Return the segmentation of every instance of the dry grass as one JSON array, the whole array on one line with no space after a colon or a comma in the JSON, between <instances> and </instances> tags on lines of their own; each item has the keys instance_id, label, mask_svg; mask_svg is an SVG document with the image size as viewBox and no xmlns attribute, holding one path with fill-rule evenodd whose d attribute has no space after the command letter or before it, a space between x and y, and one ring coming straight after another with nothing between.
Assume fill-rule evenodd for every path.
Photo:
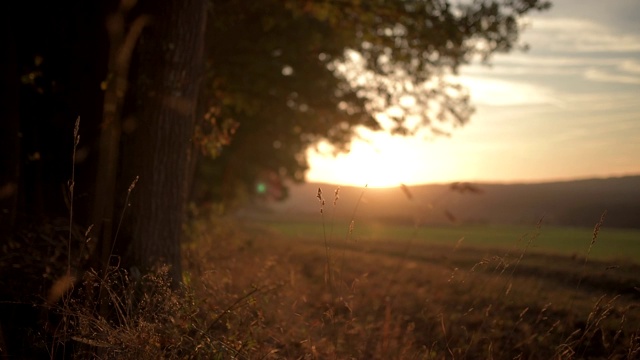
<instances>
[{"instance_id":1,"label":"dry grass","mask_svg":"<svg viewBox=\"0 0 640 360\"><path fill-rule=\"evenodd\" d=\"M411 249L408 257L403 255L405 244L359 244L341 248L337 239L333 244L331 260L336 261L335 253L344 251L346 262L341 274L335 274L333 291L325 282L326 247L322 238L312 242L283 239L277 234L269 234L244 224L234 224L233 229L243 228L242 235L202 236L190 256L191 279L198 278L198 289L213 289L221 297L210 305L214 310L221 303L229 303L254 285L271 291L257 293L253 303L235 311L228 324L229 332L236 328L245 336L251 334L252 346L246 358L377 358L381 359L430 358L520 358L524 359L577 358L633 358L637 354L640 320L636 295L605 293L592 281L584 281L581 289L575 289L582 272L580 262L565 257L567 279L545 276L545 262L528 263L524 252L484 258L465 268L456 266L481 253L429 247ZM207 254L206 242L219 244ZM227 241L222 249L217 238ZM240 330L249 323L249 330ZM204 230L211 225L202 224ZM333 266L334 272L342 268Z\"/></svg>"},{"instance_id":2,"label":"dry grass","mask_svg":"<svg viewBox=\"0 0 640 360\"><path fill-rule=\"evenodd\" d=\"M118 359L439 359L574 359L589 358L634 359L640 354L640 315L637 276L624 271L637 269L637 265L608 264L560 256L532 254L528 251L544 227L539 223L531 234L513 241L518 245L508 252L466 248L460 240L454 247L439 247L421 243L355 242L349 237L355 228L353 218L348 229L332 229L331 221L325 222L324 239L289 239L263 225L228 219L199 219L188 228L190 242L184 244L184 279L181 289L171 289L166 267L144 276L111 268L106 276L89 273L59 305L49 304L49 329L40 346L50 349L51 357ZM588 247L591 251L603 223L599 222ZM107 296L96 295L103 288ZM347 233L345 238L333 234ZM334 208L339 195L335 192Z\"/></svg>"}]
</instances>

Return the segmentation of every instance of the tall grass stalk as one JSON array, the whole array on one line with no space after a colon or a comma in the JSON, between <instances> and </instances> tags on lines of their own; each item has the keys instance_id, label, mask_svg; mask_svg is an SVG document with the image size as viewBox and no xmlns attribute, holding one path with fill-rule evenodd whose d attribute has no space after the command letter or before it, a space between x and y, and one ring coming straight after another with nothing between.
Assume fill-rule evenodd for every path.
<instances>
[{"instance_id":1,"label":"tall grass stalk","mask_svg":"<svg viewBox=\"0 0 640 360\"><path fill-rule=\"evenodd\" d=\"M327 238L326 225L324 213L325 200L323 196L322 190L319 186L316 196L320 203L320 212L322 220L323 235L325 251L326 260L325 283L329 285L330 290L333 296L335 296L332 278L332 273L330 257L328 240Z\"/></svg>"},{"instance_id":2,"label":"tall grass stalk","mask_svg":"<svg viewBox=\"0 0 640 360\"><path fill-rule=\"evenodd\" d=\"M79 130L80 121L80 117L77 117L74 128L73 137L72 165L71 170L71 177L68 183L69 195L69 233L68 238L67 275L70 276L71 274L71 244L72 240L73 218L73 205L74 199L75 177L75 168L77 147L79 143L80 139Z\"/></svg>"},{"instance_id":3,"label":"tall grass stalk","mask_svg":"<svg viewBox=\"0 0 640 360\"><path fill-rule=\"evenodd\" d=\"M111 249L109 255L109 259L112 256L118 236L126 210L130 205L129 201L131 193L135 187L139 179L137 175L128 188L124 206L121 213L113 240L111 245Z\"/></svg>"},{"instance_id":4,"label":"tall grass stalk","mask_svg":"<svg viewBox=\"0 0 640 360\"><path fill-rule=\"evenodd\" d=\"M129 201L132 190L134 189L140 177L137 176L132 182L128 189L124 204L118 223L114 237L111 241L110 253L104 258L108 260L103 265L102 279L98 293L99 304L99 313L103 316L107 316L109 302L103 290L105 287L108 290L108 279L111 260L120 228L127 208L130 206Z\"/></svg>"},{"instance_id":5,"label":"tall grass stalk","mask_svg":"<svg viewBox=\"0 0 640 360\"><path fill-rule=\"evenodd\" d=\"M503 289L504 295L508 295L511 289L512 285L513 278L516 270L519 265L535 239L539 237L542 224L543 220L544 220L544 216L537 221L535 228L535 232L533 235L529 235L528 241L516 262L513 267L507 283L505 285L505 289Z\"/></svg>"},{"instance_id":6,"label":"tall grass stalk","mask_svg":"<svg viewBox=\"0 0 640 360\"><path fill-rule=\"evenodd\" d=\"M362 190L357 201L352 213L349 221L349 225L345 239L345 245L342 252L340 268L340 282L342 282L343 278L345 260L348 243L353 233L355 226L355 218L360 204L361 204L365 191L368 187L367 183Z\"/></svg>"},{"instance_id":7,"label":"tall grass stalk","mask_svg":"<svg viewBox=\"0 0 640 360\"><path fill-rule=\"evenodd\" d=\"M592 248L596 242L599 234L600 229L604 222L608 210L604 210L600 217L599 221L595 224L593 232L593 236L588 248L583 265L580 277L576 286L576 290L578 290L581 284L583 278L586 271L586 267Z\"/></svg>"}]
</instances>

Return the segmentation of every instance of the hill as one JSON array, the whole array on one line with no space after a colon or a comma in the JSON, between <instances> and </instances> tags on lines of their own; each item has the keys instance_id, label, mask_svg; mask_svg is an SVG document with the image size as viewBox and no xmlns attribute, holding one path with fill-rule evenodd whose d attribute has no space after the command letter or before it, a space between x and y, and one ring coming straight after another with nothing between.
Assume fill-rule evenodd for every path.
<instances>
[{"instance_id":1,"label":"hill","mask_svg":"<svg viewBox=\"0 0 640 360\"><path fill-rule=\"evenodd\" d=\"M334 193L336 185L309 183L290 187L290 198L283 202L269 206L273 216L300 217L318 217L320 204L316 197L318 188L322 188L325 201L325 212L337 218L351 218L355 210L356 217L401 223L409 223L417 220L422 224L464 223L487 224L534 224L543 217L546 224L570 226L591 227L598 221L603 211L607 211L605 224L609 227L640 228L640 175L623 177L540 183L515 184L478 183L471 185L478 192L460 191L468 188L446 184L433 184L408 187L380 188L341 187L335 209L333 209Z\"/></svg>"}]
</instances>

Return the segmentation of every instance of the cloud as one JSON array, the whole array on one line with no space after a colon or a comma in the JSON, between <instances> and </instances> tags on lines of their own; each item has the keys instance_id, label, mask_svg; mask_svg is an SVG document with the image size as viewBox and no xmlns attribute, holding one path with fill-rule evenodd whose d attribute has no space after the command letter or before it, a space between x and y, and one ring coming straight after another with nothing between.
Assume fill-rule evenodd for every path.
<instances>
[{"instance_id":1,"label":"cloud","mask_svg":"<svg viewBox=\"0 0 640 360\"><path fill-rule=\"evenodd\" d=\"M560 56L554 55L545 55L545 56L528 53L522 54L498 54L493 62L496 66L507 65L527 65L539 67L564 67L587 66L614 66L623 64L625 62L634 62L627 57L616 57L596 58L577 54L569 56L566 53Z\"/></svg>"},{"instance_id":2,"label":"cloud","mask_svg":"<svg viewBox=\"0 0 640 360\"><path fill-rule=\"evenodd\" d=\"M601 82L617 83L626 84L631 84L640 85L640 77L636 76L621 74L616 74L598 69L590 68L584 72L584 77L589 80Z\"/></svg>"},{"instance_id":3,"label":"cloud","mask_svg":"<svg viewBox=\"0 0 640 360\"><path fill-rule=\"evenodd\" d=\"M469 89L472 101L477 104L496 106L514 106L544 104L548 104L555 103L554 97L551 90L545 87L521 82L510 81L478 76L462 76L454 80Z\"/></svg>"},{"instance_id":4,"label":"cloud","mask_svg":"<svg viewBox=\"0 0 640 360\"><path fill-rule=\"evenodd\" d=\"M627 92L623 93L603 92L591 92L585 93L575 92L562 95L563 109L573 109L582 112L586 112L600 119L604 122L609 122L616 113L624 116L629 113L633 114L632 118L637 118L640 114L640 108L637 101L637 94ZM597 112L609 112L609 116L603 117Z\"/></svg>"},{"instance_id":5,"label":"cloud","mask_svg":"<svg viewBox=\"0 0 640 360\"><path fill-rule=\"evenodd\" d=\"M553 1L553 8L548 12L537 14L533 13L531 17L545 17L554 16L562 18L569 18L588 19L613 29L618 32L629 33L638 33L638 24L637 19L640 18L640 6L638 6L638 0L617 0L613 1L593 0L561 0L559 1Z\"/></svg>"},{"instance_id":6,"label":"cloud","mask_svg":"<svg viewBox=\"0 0 640 360\"><path fill-rule=\"evenodd\" d=\"M461 70L461 74L465 75L480 76L503 76L538 75L579 75L583 73L578 69L573 69L566 67L535 66L533 61L530 66L525 65L519 66L510 66L504 65L492 67L480 66L473 66L467 67Z\"/></svg>"},{"instance_id":7,"label":"cloud","mask_svg":"<svg viewBox=\"0 0 640 360\"><path fill-rule=\"evenodd\" d=\"M620 64L619 69L623 71L638 74L640 74L640 62L639 62L635 60L625 60Z\"/></svg>"},{"instance_id":8,"label":"cloud","mask_svg":"<svg viewBox=\"0 0 640 360\"><path fill-rule=\"evenodd\" d=\"M582 56L567 57L537 56L517 56L511 57L501 57L490 66L475 64L461 68L461 74L465 75L490 77L558 75L565 76L577 76L591 81L612 82L631 84L637 84L640 80L640 63L634 59L622 57L606 58L597 58Z\"/></svg>"},{"instance_id":9,"label":"cloud","mask_svg":"<svg viewBox=\"0 0 640 360\"><path fill-rule=\"evenodd\" d=\"M564 17L560 18L537 18L530 20L531 26L523 33L523 39L532 45L532 49L541 49L566 53L575 52L605 53L618 52L635 52L640 51L640 36L630 33L620 33L607 26L585 19Z\"/></svg>"}]
</instances>

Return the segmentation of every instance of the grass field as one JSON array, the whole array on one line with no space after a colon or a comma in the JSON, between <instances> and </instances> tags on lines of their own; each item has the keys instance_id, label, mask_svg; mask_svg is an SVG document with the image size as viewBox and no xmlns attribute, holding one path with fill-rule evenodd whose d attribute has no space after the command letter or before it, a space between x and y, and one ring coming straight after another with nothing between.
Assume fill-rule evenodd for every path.
<instances>
[{"instance_id":1,"label":"grass field","mask_svg":"<svg viewBox=\"0 0 640 360\"><path fill-rule=\"evenodd\" d=\"M359 221L354 223L353 231L349 234L349 222L327 221L323 227L322 221L279 221L265 222L267 226L286 237L302 239L324 238L325 234L329 240L336 242L344 241L348 236L350 242L361 242L366 244L372 242L402 242L413 241L420 244L428 244L446 246L471 247L479 249L506 249L520 246L532 239L529 251L585 257L593 237L593 228L559 227L533 224L529 226L501 225L477 225L417 226L386 224L381 222ZM592 246L589 257L593 259L630 261L640 263L640 229L610 229L605 226L600 229L597 242Z\"/></svg>"},{"instance_id":2,"label":"grass field","mask_svg":"<svg viewBox=\"0 0 640 360\"><path fill-rule=\"evenodd\" d=\"M593 230L585 229L501 227L442 227L438 228L386 227L379 223L358 223L350 234L348 225L276 221L228 225L231 234L210 233L206 224L201 224L199 242L187 250L192 289L217 294L209 305L211 314L225 314L226 349L243 358L316 359L567 359L597 358L634 359L640 354L640 267L633 238L638 232L601 229L593 243ZM243 304L229 311L218 304ZM249 289L254 289L247 301L243 300ZM591 244L590 258L584 259Z\"/></svg>"},{"instance_id":3,"label":"grass field","mask_svg":"<svg viewBox=\"0 0 640 360\"><path fill-rule=\"evenodd\" d=\"M137 279L115 269L106 281L110 307L121 325L92 314L98 303L67 301L58 312L71 320L68 334L59 328L59 337L70 337L75 343L77 353L92 358L146 359L580 359L640 359L640 264L634 239L638 231L614 231L601 226L596 233L589 229L550 228L543 225L527 227L496 227L462 226L434 227L386 226L379 222L336 223L317 221L250 221L233 218L204 218L194 221L188 229L189 239L183 247L183 285L175 290L168 281L166 268ZM89 291L105 280L88 277L78 291Z\"/></svg>"}]
</instances>

